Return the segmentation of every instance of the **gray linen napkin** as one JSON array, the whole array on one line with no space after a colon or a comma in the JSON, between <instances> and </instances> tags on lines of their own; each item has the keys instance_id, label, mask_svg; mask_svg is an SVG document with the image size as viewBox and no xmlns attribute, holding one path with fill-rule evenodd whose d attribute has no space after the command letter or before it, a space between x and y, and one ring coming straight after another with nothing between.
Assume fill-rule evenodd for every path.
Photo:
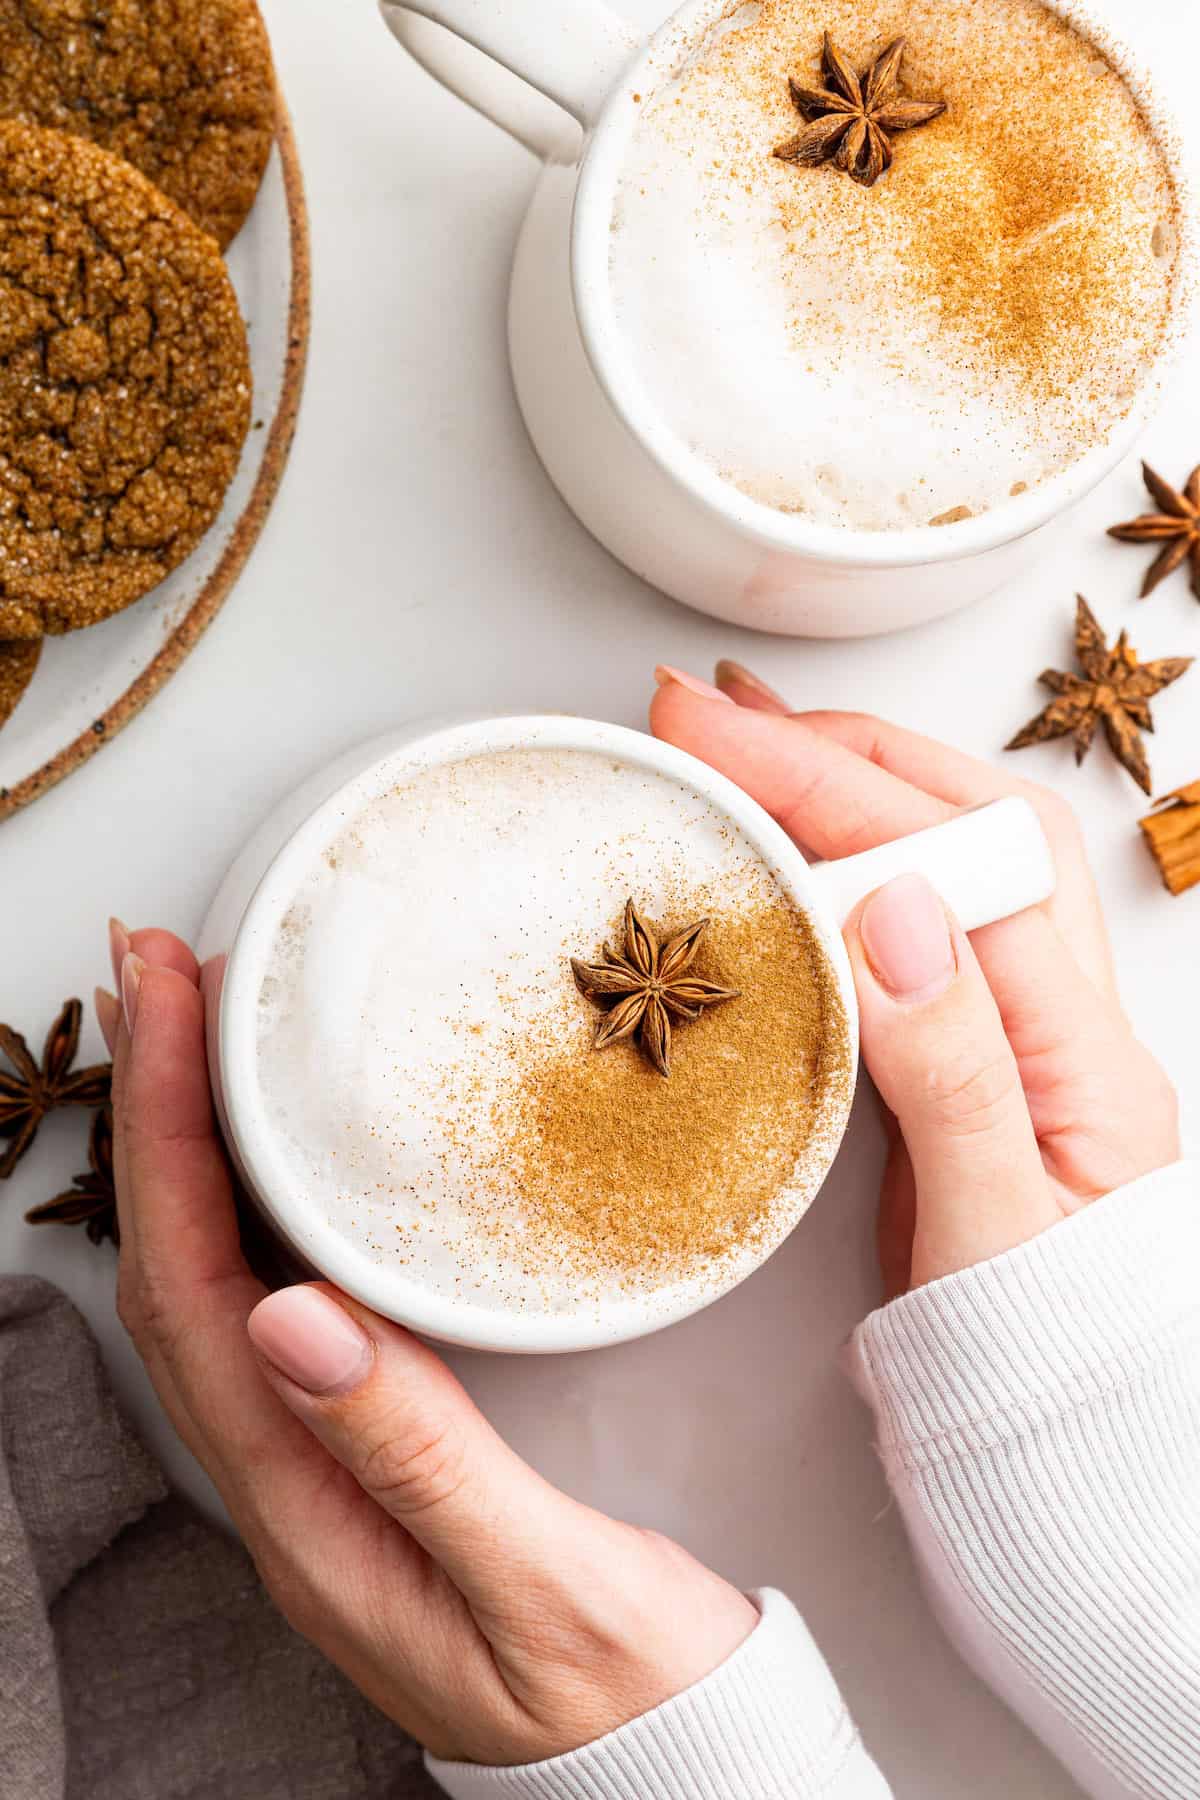
<instances>
[{"instance_id":1,"label":"gray linen napkin","mask_svg":"<svg viewBox=\"0 0 1200 1800\"><path fill-rule=\"evenodd\" d=\"M379 1713L275 1612L245 1551L168 1493L162 1476L118 1410L89 1328L65 1296L41 1279L0 1276L0 1792L5 1800L431 1800L442 1792L422 1769L418 1747Z\"/></svg>"}]
</instances>

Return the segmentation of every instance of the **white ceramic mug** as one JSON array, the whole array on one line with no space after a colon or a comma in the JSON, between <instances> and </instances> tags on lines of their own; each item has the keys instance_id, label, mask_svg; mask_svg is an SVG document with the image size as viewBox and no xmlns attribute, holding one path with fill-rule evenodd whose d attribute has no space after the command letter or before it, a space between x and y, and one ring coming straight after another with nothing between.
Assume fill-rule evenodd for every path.
<instances>
[{"instance_id":1,"label":"white ceramic mug","mask_svg":"<svg viewBox=\"0 0 1200 1800\"><path fill-rule=\"evenodd\" d=\"M1010 798L962 814L945 824L840 862L811 867L779 826L739 788L695 758L638 731L565 716L415 723L352 750L309 779L265 820L229 871L200 933L201 956L224 958L220 1003L209 1014L209 1066L223 1132L247 1191L301 1269L319 1272L372 1308L432 1338L481 1349L540 1352L593 1348L646 1334L702 1308L759 1267L800 1219L836 1154L849 1114L854 1079L839 1087L835 1115L822 1119L822 1164L793 1205L778 1208L778 1225L731 1261L721 1280L684 1281L669 1289L591 1304L574 1316L499 1311L428 1291L400 1265L383 1266L368 1251L353 1244L294 1185L259 1097L255 1069L259 993L282 922L307 871L366 803L425 769L474 756L532 747L595 752L671 778L696 792L733 822L811 920L835 972L851 1037L852 1074L857 1068L857 1006L840 926L858 900L896 874L918 870L931 880L967 929L974 929L1049 898L1056 881L1051 853L1035 813L1024 799Z\"/></svg>"},{"instance_id":2,"label":"white ceramic mug","mask_svg":"<svg viewBox=\"0 0 1200 1800\"><path fill-rule=\"evenodd\" d=\"M730 0L690 0L649 42L599 0L380 0L395 37L445 86L524 142L544 163L517 250L511 286L509 340L517 394L534 445L565 500L586 527L630 569L687 604L738 624L775 632L826 637L852 637L894 630L943 615L990 592L1030 566L1043 547L1036 535L1091 490L1128 452L1157 404L1162 372L1146 380L1133 410L1116 433L1057 477L983 515L944 527L865 532L808 523L744 496L680 446L644 397L616 322L608 278L609 236L614 192L637 111L633 96L652 88L707 25L736 9ZM1045 0L1102 44L1169 147L1175 136L1118 38L1083 0ZM1175 169L1187 219L1185 265L1191 267L1191 207L1183 168ZM1184 279L1179 300L1177 343L1191 310Z\"/></svg>"}]
</instances>

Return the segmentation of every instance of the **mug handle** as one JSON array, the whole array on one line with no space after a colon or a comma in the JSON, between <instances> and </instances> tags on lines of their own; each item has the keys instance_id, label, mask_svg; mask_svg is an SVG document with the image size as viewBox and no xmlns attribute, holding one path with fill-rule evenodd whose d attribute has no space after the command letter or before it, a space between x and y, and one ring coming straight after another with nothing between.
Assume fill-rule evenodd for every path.
<instances>
[{"instance_id":1,"label":"mug handle","mask_svg":"<svg viewBox=\"0 0 1200 1800\"><path fill-rule=\"evenodd\" d=\"M931 883L966 931L973 931L1048 900L1056 890L1056 871L1051 849L1034 808L1023 797L1011 796L970 810L936 826L844 859L815 865L811 871L841 926L862 898L898 875L917 872Z\"/></svg>"},{"instance_id":2,"label":"mug handle","mask_svg":"<svg viewBox=\"0 0 1200 1800\"><path fill-rule=\"evenodd\" d=\"M408 51L442 85L542 157L548 157L562 140L562 116L537 98L542 94L586 130L594 125L615 82L645 42L645 37L599 0L379 0L388 27Z\"/></svg>"}]
</instances>

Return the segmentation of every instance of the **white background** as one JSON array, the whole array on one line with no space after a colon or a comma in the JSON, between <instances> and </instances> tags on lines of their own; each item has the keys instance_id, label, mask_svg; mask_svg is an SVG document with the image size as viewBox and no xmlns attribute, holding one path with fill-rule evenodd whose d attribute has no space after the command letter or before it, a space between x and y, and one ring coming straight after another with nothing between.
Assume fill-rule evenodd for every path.
<instances>
[{"instance_id":1,"label":"white background","mask_svg":"<svg viewBox=\"0 0 1200 1800\"><path fill-rule=\"evenodd\" d=\"M265 0L282 81L295 116L314 228L315 314L307 394L284 490L238 589L198 651L140 719L68 782L0 830L0 1016L39 1039L60 999L107 980L105 915L194 932L217 880L255 821L297 778L351 741L431 710L564 709L641 727L658 659L705 673L722 653L758 668L796 704L875 710L990 758L1042 703L1036 673L1068 656L1074 591L1081 587L1108 628L1129 625L1143 655L1200 654L1200 609L1180 576L1144 606L1135 599L1145 559L1104 541L1103 527L1143 509L1135 460L1085 506L1030 582L936 626L858 646L761 639L695 616L638 583L590 540L558 501L524 438L505 364L504 303L509 254L535 171L531 159L410 67L366 0ZM957 1662L930 1621L870 1445L867 1421L836 1363L840 1342L877 1299L870 1232L881 1144L866 1093L837 1167L802 1229L762 1273L707 1314L641 1345L563 1360L454 1359L499 1426L553 1479L600 1506L671 1532L738 1582L779 1584L802 1606L900 1800L1061 1800L1073 1787ZM1185 1089L1196 1084L1200 895L1168 899L1138 838L1139 793L1099 747L1078 773L1064 745L1025 753L1019 767L1068 793L1081 812L1111 917L1129 1004L1138 1026ZM49 1274L90 1313L124 1397L160 1449L166 1442L153 1398L112 1316L113 1258L66 1231L29 1231L19 1216L84 1166L81 1121L55 1118L0 1198L0 1267ZM1200 777L1200 668L1160 701L1153 760L1157 792ZM1181 0L1124 0L1120 9L1170 83L1200 57L1200 16ZM1176 483L1200 458L1200 359L1182 378L1146 449ZM653 23L663 0L625 0L630 13Z\"/></svg>"}]
</instances>

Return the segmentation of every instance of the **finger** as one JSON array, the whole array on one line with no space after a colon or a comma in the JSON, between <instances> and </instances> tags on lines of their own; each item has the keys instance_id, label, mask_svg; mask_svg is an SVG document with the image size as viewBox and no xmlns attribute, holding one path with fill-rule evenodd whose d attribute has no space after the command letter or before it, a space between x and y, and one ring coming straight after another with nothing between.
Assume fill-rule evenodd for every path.
<instances>
[{"instance_id":1,"label":"finger","mask_svg":"<svg viewBox=\"0 0 1200 1800\"><path fill-rule=\"evenodd\" d=\"M717 688L738 705L747 709L786 714L792 710L779 695L760 678L742 665L729 659L722 659L716 664L714 677Z\"/></svg>"},{"instance_id":2,"label":"finger","mask_svg":"<svg viewBox=\"0 0 1200 1800\"><path fill-rule=\"evenodd\" d=\"M931 739L869 715L840 712L808 712L797 716L811 729L932 795L958 806L973 806L1013 794L1024 796L1035 807L1055 854L1059 885L1049 910L1069 928L1070 953L1089 977L1110 999L1116 995L1116 975L1108 932L1074 812L1051 791L1009 775L979 760ZM977 938L975 945L992 980L992 946L1007 942L1012 954L1009 962L1015 972L1021 957L1020 932L991 932L986 950Z\"/></svg>"},{"instance_id":3,"label":"finger","mask_svg":"<svg viewBox=\"0 0 1200 1800\"><path fill-rule=\"evenodd\" d=\"M118 1312L124 1325L138 1340L138 1348L165 1412L188 1447L199 1456L202 1448L169 1371L156 1346L139 1334L141 1307L136 1301L139 1287L136 1236L126 1164L122 1123L124 1089L130 1041L120 998L99 986L93 993L98 1021L113 1062L112 1104L114 1117L114 1180L119 1239ZM117 961L118 951L129 935L119 921L109 920L110 947L119 987L122 963Z\"/></svg>"},{"instance_id":4,"label":"finger","mask_svg":"<svg viewBox=\"0 0 1200 1800\"><path fill-rule=\"evenodd\" d=\"M253 1279L242 1258L229 1170L216 1136L205 1063L203 1000L187 974L174 967L152 967L131 951L122 968L123 1016L114 1081L114 1135L124 1263L128 1219L130 1325L146 1358L160 1364L207 1436L236 1435L234 1416L245 1398L245 1376L262 1389L250 1359L242 1358L241 1381L220 1378L221 1365L241 1349L243 1320L265 1290ZM210 1420L208 1404L195 1404L202 1379L215 1398L215 1421Z\"/></svg>"},{"instance_id":5,"label":"finger","mask_svg":"<svg viewBox=\"0 0 1200 1800\"><path fill-rule=\"evenodd\" d=\"M1062 1068L1072 1061L1099 1064L1098 1046L1109 1042L1124 1023L1108 995L1077 961L1074 942L1068 942L1047 910L1036 907L1014 918L982 928L972 935L973 946L999 1004L1005 1030L1023 1067L1028 1069L1031 1099L1036 1092L1039 1067Z\"/></svg>"},{"instance_id":6,"label":"finger","mask_svg":"<svg viewBox=\"0 0 1200 1800\"><path fill-rule=\"evenodd\" d=\"M871 715L851 712L811 710L797 714L810 728L925 791L960 807L1015 793L1034 793L1033 785L940 742Z\"/></svg>"},{"instance_id":7,"label":"finger","mask_svg":"<svg viewBox=\"0 0 1200 1800\"><path fill-rule=\"evenodd\" d=\"M541 1581L551 1564L556 1579L570 1579L569 1565L581 1544L592 1541L600 1520L543 1481L501 1440L436 1354L407 1332L323 1284L284 1289L264 1299L247 1322L250 1337L277 1392L335 1458L352 1472L361 1487L435 1559L474 1608L514 1607L513 1596ZM583 1519L593 1522L590 1533L579 1530Z\"/></svg>"},{"instance_id":8,"label":"finger","mask_svg":"<svg viewBox=\"0 0 1200 1800\"><path fill-rule=\"evenodd\" d=\"M916 1224L916 1192L911 1160L897 1123L891 1114L887 1114L889 1129L889 1151L881 1185L880 1206L877 1223L877 1247L885 1300L889 1302L908 1291L911 1285L913 1243Z\"/></svg>"},{"instance_id":9,"label":"finger","mask_svg":"<svg viewBox=\"0 0 1200 1800\"><path fill-rule=\"evenodd\" d=\"M109 920L110 955L114 980L119 988L124 957L132 950L150 965L173 968L196 985L199 978L199 965L189 946L173 933L160 928L147 928L131 931L116 917Z\"/></svg>"},{"instance_id":10,"label":"finger","mask_svg":"<svg viewBox=\"0 0 1200 1800\"><path fill-rule=\"evenodd\" d=\"M245 1335L246 1318L267 1292L242 1259L230 1172L215 1130L204 1049L204 1001L188 975L173 967L150 967L131 952L123 969L124 1019L119 1040L114 1109L124 1264L124 1218L130 1220L129 1324L179 1431L217 1480L244 1534L254 1538L266 1516L290 1516L297 1525L321 1506L337 1507L337 1495L326 1494L328 1460L267 1384Z\"/></svg>"},{"instance_id":11,"label":"finger","mask_svg":"<svg viewBox=\"0 0 1200 1800\"><path fill-rule=\"evenodd\" d=\"M912 1163L916 1197L912 1279L914 1286L983 1262L1034 1237L1059 1219L1024 1098L1017 1063L997 1007L967 939L927 881L912 875L898 878L868 898L847 927L846 936L859 998L864 1059L885 1103L895 1115Z\"/></svg>"},{"instance_id":12,"label":"finger","mask_svg":"<svg viewBox=\"0 0 1200 1800\"><path fill-rule=\"evenodd\" d=\"M109 947L114 979L120 993L124 963L131 951L149 965L174 969L193 983L198 977L198 964L188 945L172 933L158 928L144 928L132 932L115 916L108 923ZM95 994L97 1016L114 1064L114 1096L123 1083L127 1043L122 1006L116 997L98 988ZM117 1207L126 1267L133 1259L136 1229L130 1207L122 1197L129 1194L128 1183L123 1179L124 1153L119 1132L114 1133L114 1159L117 1176Z\"/></svg>"},{"instance_id":13,"label":"finger","mask_svg":"<svg viewBox=\"0 0 1200 1800\"><path fill-rule=\"evenodd\" d=\"M204 1191L205 1172L196 1168L187 1143L204 1131L206 1093L197 1093L195 1080L179 1079L194 1053L195 1012L203 1004L186 974L168 966L155 971L131 950L121 965L113 1086L115 1178L121 1237L120 1310L176 1427L197 1455L203 1438L173 1369L173 1345L189 1337L189 1318L185 1295L177 1291L195 1274L205 1284L216 1260L207 1254L201 1212L213 1210L218 1238L226 1237L218 1272L235 1280L240 1272L228 1244L226 1216L232 1213L227 1174L220 1159L210 1161L214 1186ZM192 1212L175 1254L164 1248L164 1214L174 1214L185 1204ZM173 946L156 944L154 933L136 933L148 946L173 956ZM260 1295L247 1295L242 1316ZM146 989L152 994L148 1008L141 1003ZM133 1031L140 1023L135 1056Z\"/></svg>"},{"instance_id":14,"label":"finger","mask_svg":"<svg viewBox=\"0 0 1200 1800\"><path fill-rule=\"evenodd\" d=\"M132 951L122 965L122 999L129 1046L120 1075L116 1122L144 1282L156 1293L168 1294L177 1305L189 1290L200 1290L221 1279L244 1274L228 1167L216 1133L204 1048L204 1004L197 986L176 968L152 966Z\"/></svg>"},{"instance_id":15,"label":"finger","mask_svg":"<svg viewBox=\"0 0 1200 1800\"><path fill-rule=\"evenodd\" d=\"M997 924L973 935L973 942L993 989L1000 996L1004 1028L1020 1063L1026 1100L1044 1163L1064 1203L1086 1202L1128 1184L1148 1170L1174 1160L1179 1147L1172 1107L1162 1108L1164 1085L1161 1069L1136 1040L1121 1010L1078 964L1052 919L1038 910L1022 917L1019 935Z\"/></svg>"},{"instance_id":16,"label":"finger","mask_svg":"<svg viewBox=\"0 0 1200 1800\"><path fill-rule=\"evenodd\" d=\"M800 846L823 858L841 858L924 828L953 815L955 808L875 765L795 718L710 701L671 679L655 694L649 719L655 735L686 750L723 773L758 800Z\"/></svg>"},{"instance_id":17,"label":"finger","mask_svg":"<svg viewBox=\"0 0 1200 1800\"><path fill-rule=\"evenodd\" d=\"M947 800L926 793L811 725L806 718L714 706L671 682L656 695L651 710L652 730L717 768L758 799L801 847L823 857L838 858L934 825L959 810ZM1069 810L1041 795L1038 810L1057 814L1059 890L1049 908L1063 923L1058 942L1110 1002L1116 991L1111 953L1098 899ZM981 932L976 949L1004 1013L1037 999L1028 975L1027 941L1042 934L1046 914L1034 908Z\"/></svg>"},{"instance_id":18,"label":"finger","mask_svg":"<svg viewBox=\"0 0 1200 1800\"><path fill-rule=\"evenodd\" d=\"M115 981L120 991L124 961L131 951L151 965L172 968L193 982L198 976L198 965L189 947L172 933L154 928L131 932L118 918L110 918L108 928L110 954ZM98 1021L114 1064L114 1100L123 1086L128 1034L123 1030L124 1020L121 1004L115 995L97 987L94 995ZM122 1263L128 1268L133 1259L136 1228L128 1201L128 1184L124 1179L124 1152L119 1133L115 1133L114 1158L117 1177L117 1209L123 1247L126 1253Z\"/></svg>"},{"instance_id":19,"label":"finger","mask_svg":"<svg viewBox=\"0 0 1200 1800\"><path fill-rule=\"evenodd\" d=\"M110 1058L115 1056L118 1042L121 1022L121 1007L116 995L97 985L93 993L94 1006L98 1024Z\"/></svg>"},{"instance_id":20,"label":"finger","mask_svg":"<svg viewBox=\"0 0 1200 1800\"><path fill-rule=\"evenodd\" d=\"M136 1261L135 1227L128 1180L126 1174L123 1124L124 1096L130 1039L120 998L122 970L117 966L117 994L110 996L116 1014L100 998L103 990L96 990L97 1014L110 1049L113 1064L110 1100L113 1114L113 1148L115 1193L120 1242L118 1305L121 1309L123 1292L132 1285L131 1273ZM116 942L110 920L110 946L115 952Z\"/></svg>"}]
</instances>

